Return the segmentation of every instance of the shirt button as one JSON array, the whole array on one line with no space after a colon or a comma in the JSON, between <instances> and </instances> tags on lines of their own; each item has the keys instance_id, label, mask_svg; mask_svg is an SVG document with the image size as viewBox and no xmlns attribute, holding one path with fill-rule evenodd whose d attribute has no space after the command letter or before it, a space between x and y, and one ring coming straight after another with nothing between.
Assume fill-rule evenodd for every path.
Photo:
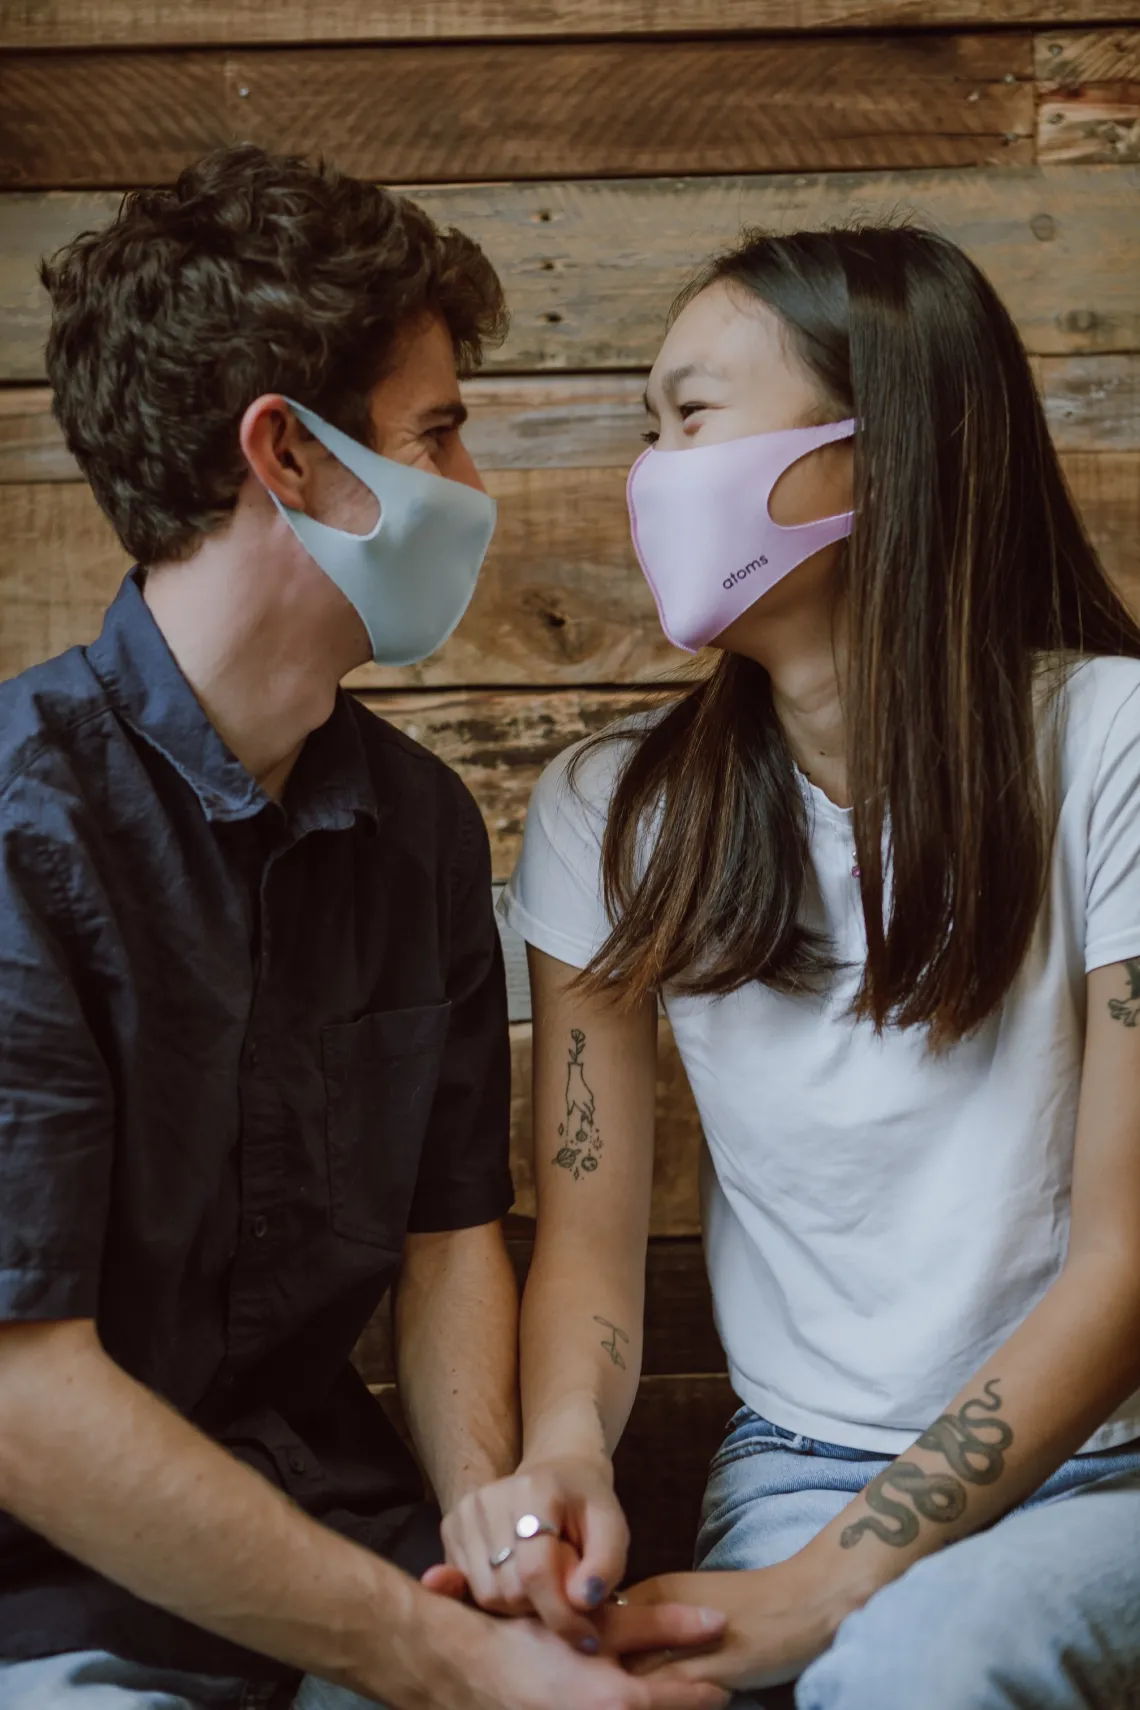
<instances>
[{"instance_id":1,"label":"shirt button","mask_svg":"<svg viewBox=\"0 0 1140 1710\"><path fill-rule=\"evenodd\" d=\"M260 1240L266 1236L268 1229L268 1221L265 1216L260 1214L254 1217L251 1227L253 1238Z\"/></svg>"},{"instance_id":2,"label":"shirt button","mask_svg":"<svg viewBox=\"0 0 1140 1710\"><path fill-rule=\"evenodd\" d=\"M288 1466L293 1473L298 1475L303 1474L306 1470L306 1461L300 1453L293 1452L288 1457Z\"/></svg>"}]
</instances>

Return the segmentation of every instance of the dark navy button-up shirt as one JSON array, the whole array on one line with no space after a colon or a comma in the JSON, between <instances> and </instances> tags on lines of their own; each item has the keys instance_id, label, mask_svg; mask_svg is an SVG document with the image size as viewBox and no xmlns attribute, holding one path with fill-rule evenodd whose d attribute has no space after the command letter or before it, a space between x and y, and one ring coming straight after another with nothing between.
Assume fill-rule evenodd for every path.
<instances>
[{"instance_id":1,"label":"dark navy button-up shirt","mask_svg":"<svg viewBox=\"0 0 1140 1710\"><path fill-rule=\"evenodd\" d=\"M349 1362L355 1341L395 1276L406 1232L478 1226L508 1211L509 1061L505 993L484 826L468 792L447 766L347 697L305 744L280 805L266 796L208 722L147 610L137 574L125 582L99 638L0 687L0 1320L94 1319L109 1356L324 1522L418 1571L439 1555L412 1460ZM273 1674L275 1668L134 1598L61 1554L10 1518L0 1516L0 1658L13 1659L90 1648L201 1672Z\"/></svg>"}]
</instances>

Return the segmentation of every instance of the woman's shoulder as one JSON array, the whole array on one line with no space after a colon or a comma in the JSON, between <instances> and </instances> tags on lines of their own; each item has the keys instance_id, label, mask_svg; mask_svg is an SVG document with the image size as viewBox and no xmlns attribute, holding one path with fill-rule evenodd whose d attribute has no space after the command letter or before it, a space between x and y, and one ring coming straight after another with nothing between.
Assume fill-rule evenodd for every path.
<instances>
[{"instance_id":1,"label":"woman's shoulder","mask_svg":"<svg viewBox=\"0 0 1140 1710\"><path fill-rule=\"evenodd\" d=\"M533 794L531 812L573 821L583 829L588 826L601 836L619 776L641 738L661 714L651 708L626 717L589 736L581 738L560 752L544 769Z\"/></svg>"},{"instance_id":2,"label":"woman's shoulder","mask_svg":"<svg viewBox=\"0 0 1140 1710\"><path fill-rule=\"evenodd\" d=\"M1064 666L1063 699L1065 713L1063 742L1069 765L1079 765L1083 758L1098 758L1110 742L1132 743L1140 734L1140 659L1120 656L1099 655L1069 660Z\"/></svg>"}]
</instances>

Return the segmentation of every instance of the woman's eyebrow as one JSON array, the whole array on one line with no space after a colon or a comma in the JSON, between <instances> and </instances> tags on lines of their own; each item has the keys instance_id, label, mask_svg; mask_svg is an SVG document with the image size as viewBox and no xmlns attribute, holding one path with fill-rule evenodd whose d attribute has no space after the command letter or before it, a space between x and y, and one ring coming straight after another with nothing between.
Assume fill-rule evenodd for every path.
<instances>
[{"instance_id":1,"label":"woman's eyebrow","mask_svg":"<svg viewBox=\"0 0 1140 1710\"><path fill-rule=\"evenodd\" d=\"M702 363L690 362L678 366L665 374L661 383L661 390L666 399L671 402L675 401L676 391L685 380L697 374L712 378L722 379L727 378L723 371ZM642 398L646 413L657 413L651 399L648 385Z\"/></svg>"}]
</instances>

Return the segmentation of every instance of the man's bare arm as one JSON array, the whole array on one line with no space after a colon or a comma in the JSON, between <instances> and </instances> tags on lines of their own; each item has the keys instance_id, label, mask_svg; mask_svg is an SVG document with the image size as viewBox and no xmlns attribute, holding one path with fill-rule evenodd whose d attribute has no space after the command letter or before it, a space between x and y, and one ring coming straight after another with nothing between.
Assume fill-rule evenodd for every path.
<instances>
[{"instance_id":1,"label":"man's bare arm","mask_svg":"<svg viewBox=\"0 0 1140 1710\"><path fill-rule=\"evenodd\" d=\"M534 1622L499 1622L422 1588L406 1575L315 1522L115 1365L103 1351L90 1321L0 1326L0 1506L67 1552L138 1595L227 1638L402 1710L721 1710L725 1694L707 1685L634 1679L609 1658L584 1659ZM715 1639L721 1625L699 1610L608 1610L603 1622L605 1639L618 1653Z\"/></svg>"},{"instance_id":2,"label":"man's bare arm","mask_svg":"<svg viewBox=\"0 0 1140 1710\"><path fill-rule=\"evenodd\" d=\"M449 1702L446 1677L460 1668L444 1654L479 1636L462 1631L471 1613L432 1597L398 1570L318 1524L119 1368L104 1352L90 1320L44 1324L8 1324L0 1328L0 1506L63 1550L141 1597L224 1637L297 1667L401 1706Z\"/></svg>"},{"instance_id":3,"label":"man's bare arm","mask_svg":"<svg viewBox=\"0 0 1140 1710\"><path fill-rule=\"evenodd\" d=\"M413 1437L444 1514L472 1491L513 1471L519 1456L518 1397L518 1291L499 1223L456 1231L408 1236L397 1292L396 1333L400 1396Z\"/></svg>"}]
</instances>

